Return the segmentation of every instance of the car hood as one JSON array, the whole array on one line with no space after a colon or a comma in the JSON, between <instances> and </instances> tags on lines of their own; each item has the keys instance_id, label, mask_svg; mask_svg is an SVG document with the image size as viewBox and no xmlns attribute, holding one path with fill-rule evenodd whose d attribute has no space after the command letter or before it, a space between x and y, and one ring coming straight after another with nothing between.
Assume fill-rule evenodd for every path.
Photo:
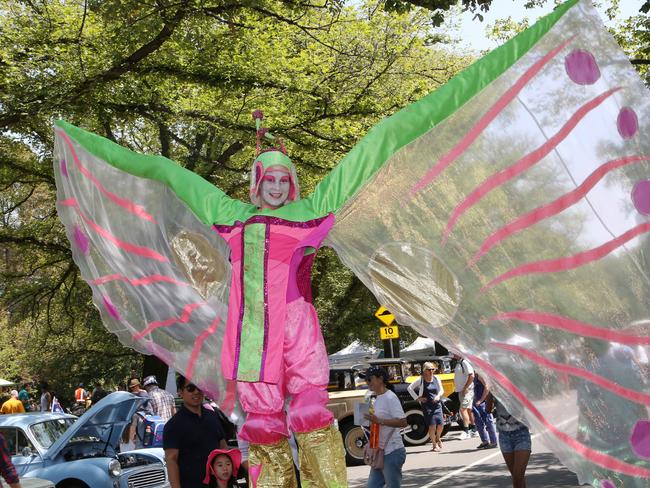
<instances>
[{"instance_id":1,"label":"car hood","mask_svg":"<svg viewBox=\"0 0 650 488\"><path fill-rule=\"evenodd\" d=\"M48 459L54 459L67 444L73 439L92 440L117 448L119 440L126 425L131 423L133 415L144 400L128 392L114 392L102 399L83 415L62 435L52 445L43 456Z\"/></svg>"}]
</instances>

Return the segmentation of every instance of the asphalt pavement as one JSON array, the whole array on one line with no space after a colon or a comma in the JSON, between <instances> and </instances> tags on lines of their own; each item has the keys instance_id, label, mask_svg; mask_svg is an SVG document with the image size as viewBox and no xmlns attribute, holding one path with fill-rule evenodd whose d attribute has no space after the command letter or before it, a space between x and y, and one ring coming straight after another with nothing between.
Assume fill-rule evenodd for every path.
<instances>
[{"instance_id":1,"label":"asphalt pavement","mask_svg":"<svg viewBox=\"0 0 650 488\"><path fill-rule=\"evenodd\" d=\"M511 479L499 449L476 450L476 446L480 443L480 439L474 438L463 440L458 439L460 432L451 432L443 439L444 447L441 453L431 452L431 444L415 447L407 447L407 456L403 471L402 488L512 488ZM560 463L554 455L533 437L533 450L527 471L527 488L572 488L579 487L577 477ZM369 471L369 466L348 467L349 488L365 487Z\"/></svg>"}]
</instances>

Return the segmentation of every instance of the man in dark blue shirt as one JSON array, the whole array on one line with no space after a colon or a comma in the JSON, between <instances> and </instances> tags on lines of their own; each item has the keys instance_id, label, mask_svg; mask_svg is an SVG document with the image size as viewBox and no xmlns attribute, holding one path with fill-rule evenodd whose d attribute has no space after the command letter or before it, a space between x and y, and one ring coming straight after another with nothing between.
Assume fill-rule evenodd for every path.
<instances>
[{"instance_id":1,"label":"man in dark blue shirt","mask_svg":"<svg viewBox=\"0 0 650 488\"><path fill-rule=\"evenodd\" d=\"M171 488L206 488L202 483L205 472L205 467L208 456L211 451L218 448L227 448L224 432L218 415L214 412L206 409L202 406L204 399L203 392L195 385L182 376L178 376L177 385L178 392L183 401L183 405L171 419L166 423L163 433L163 445Z\"/></svg>"}]
</instances>

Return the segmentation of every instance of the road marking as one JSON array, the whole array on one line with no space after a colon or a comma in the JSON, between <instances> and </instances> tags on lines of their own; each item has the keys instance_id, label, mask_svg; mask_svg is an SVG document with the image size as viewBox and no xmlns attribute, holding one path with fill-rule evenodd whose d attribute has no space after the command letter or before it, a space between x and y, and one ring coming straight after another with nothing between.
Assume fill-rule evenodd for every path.
<instances>
[{"instance_id":1,"label":"road marking","mask_svg":"<svg viewBox=\"0 0 650 488\"><path fill-rule=\"evenodd\" d=\"M426 485L424 485L420 488L429 488L434 486L475 466L495 457L501 455L501 451L497 447L497 451L489 455L479 459L466 466L462 467L435 480ZM561 427L566 424L575 420L579 416L575 416L558 424L557 427ZM542 434L540 433L531 436L531 440Z\"/></svg>"}]
</instances>

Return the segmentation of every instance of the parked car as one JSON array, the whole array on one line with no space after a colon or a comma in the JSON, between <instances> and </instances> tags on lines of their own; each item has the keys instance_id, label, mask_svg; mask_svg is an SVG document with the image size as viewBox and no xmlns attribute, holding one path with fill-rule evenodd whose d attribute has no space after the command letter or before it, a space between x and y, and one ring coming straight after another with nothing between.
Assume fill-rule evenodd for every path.
<instances>
[{"instance_id":1,"label":"parked car","mask_svg":"<svg viewBox=\"0 0 650 488\"><path fill-rule=\"evenodd\" d=\"M0 429L6 440L12 455L12 460L21 478L39 477L50 481L58 488L158 488L169 487L162 449L149 449L119 453L119 440L126 426L130 424L134 413L143 400L127 392L116 392L107 396L80 417L62 413L31 413L4 415L0 416Z\"/></svg>"},{"instance_id":2,"label":"parked car","mask_svg":"<svg viewBox=\"0 0 650 488\"><path fill-rule=\"evenodd\" d=\"M389 381L401 402L406 415L408 427L402 431L403 440L408 445L421 445L429 441L428 432L420 404L412 399L407 390L408 385L418 378L423 364L427 361L437 361L442 367L444 371L451 371L450 357L427 356L422 357L383 359L376 359L368 360L367 364L351 367L356 375L360 375L369 365L376 365L384 367L389 375ZM354 404L365 401L368 394L368 389L354 388L350 387L341 389L331 387L334 385L330 381L328 408L336 418L341 433L346 454L346 461L348 465L358 465L363 464L363 452L367 439L362 427L354 424ZM437 375L441 380L446 395L453 395L454 386L453 382L454 374L447 372ZM447 431L453 421L457 420L458 408L457 400L455 404L451 401L451 408L447 407L445 414L446 425L442 435Z\"/></svg>"},{"instance_id":3,"label":"parked car","mask_svg":"<svg viewBox=\"0 0 650 488\"><path fill-rule=\"evenodd\" d=\"M338 365L336 366L330 365L330 373L329 382L327 388L328 392L361 389L367 389L367 385L364 379L360 377L361 372L367 368L367 366L356 364L347 366L343 365Z\"/></svg>"},{"instance_id":4,"label":"parked car","mask_svg":"<svg viewBox=\"0 0 650 488\"><path fill-rule=\"evenodd\" d=\"M51 481L38 478L23 478L21 481L22 488L55 488L55 485Z\"/></svg>"}]
</instances>

